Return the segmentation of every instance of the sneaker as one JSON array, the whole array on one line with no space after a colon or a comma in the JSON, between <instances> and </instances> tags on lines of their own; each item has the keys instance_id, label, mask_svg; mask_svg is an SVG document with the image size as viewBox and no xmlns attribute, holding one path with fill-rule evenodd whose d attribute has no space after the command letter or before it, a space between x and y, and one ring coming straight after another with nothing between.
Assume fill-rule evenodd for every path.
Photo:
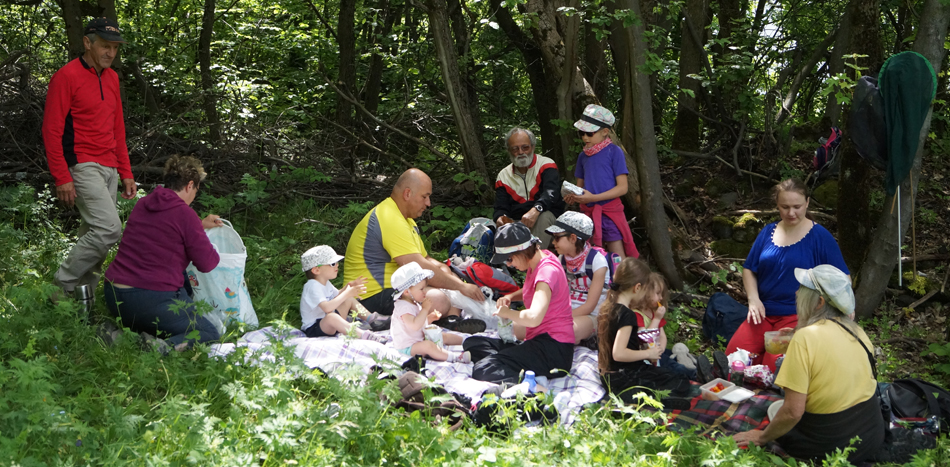
<instances>
[{"instance_id":1,"label":"sneaker","mask_svg":"<svg viewBox=\"0 0 950 467\"><path fill-rule=\"evenodd\" d=\"M714 375L717 377L728 380L730 373L730 369L728 359L726 355L723 351L717 350L713 352Z\"/></svg>"},{"instance_id":2,"label":"sneaker","mask_svg":"<svg viewBox=\"0 0 950 467\"><path fill-rule=\"evenodd\" d=\"M387 336L370 331L364 331L361 337L361 339L373 341L384 345L388 343L391 339Z\"/></svg>"},{"instance_id":3,"label":"sneaker","mask_svg":"<svg viewBox=\"0 0 950 467\"><path fill-rule=\"evenodd\" d=\"M151 351L155 351L163 355L168 355L172 348L164 339L158 338L147 333L143 332L140 335L142 339L142 345L144 350Z\"/></svg>"},{"instance_id":4,"label":"sneaker","mask_svg":"<svg viewBox=\"0 0 950 467\"><path fill-rule=\"evenodd\" d=\"M596 332L595 334L588 338L581 340L578 346L585 347L595 352L599 350L599 343Z\"/></svg>"},{"instance_id":5,"label":"sneaker","mask_svg":"<svg viewBox=\"0 0 950 467\"><path fill-rule=\"evenodd\" d=\"M467 364L472 362L471 356L471 352L469 351L463 351L457 361L455 362L460 363L462 363Z\"/></svg>"},{"instance_id":6,"label":"sneaker","mask_svg":"<svg viewBox=\"0 0 950 467\"><path fill-rule=\"evenodd\" d=\"M475 334L485 331L487 325L483 320L477 319L461 319L459 316L449 315L441 318L432 323L451 331L469 334Z\"/></svg>"},{"instance_id":7,"label":"sneaker","mask_svg":"<svg viewBox=\"0 0 950 467\"><path fill-rule=\"evenodd\" d=\"M391 321L391 317L384 318L380 317L369 324L371 331L376 332L388 330L390 329Z\"/></svg>"},{"instance_id":8,"label":"sneaker","mask_svg":"<svg viewBox=\"0 0 950 467\"><path fill-rule=\"evenodd\" d=\"M712 365L709 360L705 355L699 354L697 357L696 369L698 382L705 384L715 379Z\"/></svg>"},{"instance_id":9,"label":"sneaker","mask_svg":"<svg viewBox=\"0 0 950 467\"><path fill-rule=\"evenodd\" d=\"M114 323L106 319L97 326L96 331L97 336L108 346L114 345L121 337L123 333Z\"/></svg>"}]
</instances>

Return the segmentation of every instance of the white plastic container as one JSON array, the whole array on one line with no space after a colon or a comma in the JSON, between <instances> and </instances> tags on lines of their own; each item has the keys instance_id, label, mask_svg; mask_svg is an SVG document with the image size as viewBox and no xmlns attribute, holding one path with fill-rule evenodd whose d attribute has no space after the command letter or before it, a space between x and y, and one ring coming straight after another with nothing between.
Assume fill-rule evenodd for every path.
<instances>
[{"instance_id":1,"label":"white plastic container","mask_svg":"<svg viewBox=\"0 0 950 467\"><path fill-rule=\"evenodd\" d=\"M722 396L726 394L734 388L735 384L720 378L717 378L701 386L702 394L702 398L705 400L721 400ZM721 391L717 393L710 390L721 382L725 388Z\"/></svg>"}]
</instances>

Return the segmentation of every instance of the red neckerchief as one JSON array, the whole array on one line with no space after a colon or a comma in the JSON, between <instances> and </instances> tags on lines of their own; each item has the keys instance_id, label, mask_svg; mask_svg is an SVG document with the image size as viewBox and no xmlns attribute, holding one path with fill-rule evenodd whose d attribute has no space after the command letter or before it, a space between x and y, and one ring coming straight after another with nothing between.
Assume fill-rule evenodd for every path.
<instances>
[{"instance_id":1,"label":"red neckerchief","mask_svg":"<svg viewBox=\"0 0 950 467\"><path fill-rule=\"evenodd\" d=\"M570 273L578 273L584 265L587 255L590 250L590 245L585 242L585 247L583 251L579 253L573 258L571 258L565 255L565 259L566 265Z\"/></svg>"},{"instance_id":2,"label":"red neckerchief","mask_svg":"<svg viewBox=\"0 0 950 467\"><path fill-rule=\"evenodd\" d=\"M608 145L612 143L611 139L607 136L603 141L593 146L584 148L583 151L587 156L592 156L600 151Z\"/></svg>"}]
</instances>

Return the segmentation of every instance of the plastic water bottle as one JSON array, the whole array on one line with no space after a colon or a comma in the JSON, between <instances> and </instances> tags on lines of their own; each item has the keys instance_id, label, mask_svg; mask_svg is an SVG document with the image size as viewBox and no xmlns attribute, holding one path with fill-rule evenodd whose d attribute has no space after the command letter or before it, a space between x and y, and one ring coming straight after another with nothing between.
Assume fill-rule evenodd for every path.
<instances>
[{"instance_id":1,"label":"plastic water bottle","mask_svg":"<svg viewBox=\"0 0 950 467\"><path fill-rule=\"evenodd\" d=\"M528 383L528 394L532 394L536 392L536 385L537 385L535 377L535 373L532 371L525 371L524 381Z\"/></svg>"}]
</instances>

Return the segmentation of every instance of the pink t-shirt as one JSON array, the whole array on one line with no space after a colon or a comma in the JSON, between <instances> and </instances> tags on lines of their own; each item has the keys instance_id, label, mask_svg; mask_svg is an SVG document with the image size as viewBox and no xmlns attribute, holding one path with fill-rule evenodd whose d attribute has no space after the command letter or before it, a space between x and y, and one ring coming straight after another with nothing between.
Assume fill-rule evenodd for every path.
<instances>
[{"instance_id":1,"label":"pink t-shirt","mask_svg":"<svg viewBox=\"0 0 950 467\"><path fill-rule=\"evenodd\" d=\"M542 282L546 283L553 293L546 313L540 325L536 327L527 327L526 332L526 340L530 340L539 335L546 333L558 342L574 344L575 340L571 305L568 286L565 272L557 257L547 251L542 251L542 259L536 268L528 271L523 288L523 295L526 308L530 308L532 303L537 283Z\"/></svg>"},{"instance_id":2,"label":"pink t-shirt","mask_svg":"<svg viewBox=\"0 0 950 467\"><path fill-rule=\"evenodd\" d=\"M424 334L422 329L414 331L409 331L403 320L403 315L408 315L415 317L421 311L421 307L414 303L400 299L395 302L392 316L390 330L392 339L392 346L399 350L409 347L424 340Z\"/></svg>"}]
</instances>

